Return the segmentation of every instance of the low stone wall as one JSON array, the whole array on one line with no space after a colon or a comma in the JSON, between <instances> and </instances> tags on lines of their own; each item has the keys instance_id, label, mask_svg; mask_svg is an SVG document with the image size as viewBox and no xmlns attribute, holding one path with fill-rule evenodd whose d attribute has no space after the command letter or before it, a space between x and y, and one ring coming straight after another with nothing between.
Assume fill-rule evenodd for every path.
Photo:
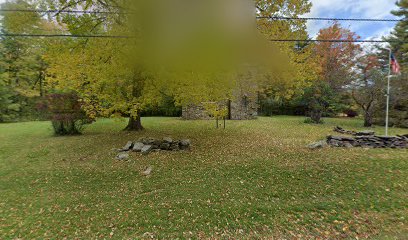
<instances>
[{"instance_id":1,"label":"low stone wall","mask_svg":"<svg viewBox=\"0 0 408 240\"><path fill-rule=\"evenodd\" d=\"M127 160L129 157L129 152L139 152L146 155L153 151L176 151L189 150L191 146L191 141L188 139L178 140L174 140L168 137L162 139L146 138L142 138L134 142L130 141L122 148L118 149L119 153L116 157L117 160Z\"/></svg>"},{"instance_id":2,"label":"low stone wall","mask_svg":"<svg viewBox=\"0 0 408 240\"><path fill-rule=\"evenodd\" d=\"M324 140L308 145L308 149L319 149L324 148L328 146L334 147L355 148L353 147L372 148L381 148L404 149L408 149L408 134L404 135L390 136L377 136L374 131L363 131L359 132L346 130L340 127L335 127L334 130L336 132L347 135L353 135L351 136L328 136L326 140Z\"/></svg>"},{"instance_id":3,"label":"low stone wall","mask_svg":"<svg viewBox=\"0 0 408 240\"><path fill-rule=\"evenodd\" d=\"M344 134L356 136L371 136L375 135L375 132L373 131L359 131L361 132L347 130L342 128L338 126L334 128L334 131L339 133Z\"/></svg>"},{"instance_id":4,"label":"low stone wall","mask_svg":"<svg viewBox=\"0 0 408 240\"><path fill-rule=\"evenodd\" d=\"M408 149L408 135L394 136L379 136L372 135L368 136L357 136L353 137L339 136L327 136L327 145L334 147L343 147L350 148L354 147L373 148L391 148Z\"/></svg>"}]
</instances>

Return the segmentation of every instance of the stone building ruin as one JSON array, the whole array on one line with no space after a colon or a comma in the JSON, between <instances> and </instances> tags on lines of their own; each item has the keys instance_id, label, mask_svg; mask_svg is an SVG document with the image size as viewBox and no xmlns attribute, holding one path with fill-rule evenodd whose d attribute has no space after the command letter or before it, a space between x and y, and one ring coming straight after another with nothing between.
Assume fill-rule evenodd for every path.
<instances>
[{"instance_id":1,"label":"stone building ruin","mask_svg":"<svg viewBox=\"0 0 408 240\"><path fill-rule=\"evenodd\" d=\"M233 100L226 100L218 103L218 106L222 107L226 107L228 114L227 112L226 120L248 120L255 119L258 114L258 98L256 93L241 93L236 95ZM186 120L207 120L214 119L210 112L208 112L204 106L206 104L202 103L197 105L193 104L183 107L182 118Z\"/></svg>"}]
</instances>

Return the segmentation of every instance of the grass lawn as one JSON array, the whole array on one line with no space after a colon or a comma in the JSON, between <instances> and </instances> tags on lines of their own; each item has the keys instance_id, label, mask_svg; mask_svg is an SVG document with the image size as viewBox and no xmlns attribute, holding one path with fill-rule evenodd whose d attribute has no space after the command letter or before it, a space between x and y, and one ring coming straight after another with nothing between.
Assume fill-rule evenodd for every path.
<instances>
[{"instance_id":1,"label":"grass lawn","mask_svg":"<svg viewBox=\"0 0 408 240\"><path fill-rule=\"evenodd\" d=\"M353 239L357 238L384 239L408 239L408 150L325 149L316 151L309 150L304 146L331 134L335 124L350 129L361 129L361 120L327 119L324 126L305 125L301 117L274 117L248 121L229 121L226 130L214 129L214 121L186 121L170 118L143 118L146 131L139 133L128 133L121 131L126 123L122 121L102 120L88 127L83 136L67 137L53 137L50 124L46 122L35 122L0 125L0 239L64 239L134 239L147 238L172 239L177 238L254 239ZM130 162L119 162L114 160L113 148L122 147L127 141L145 137L157 137L190 138L194 145L191 152L162 152L144 156L133 154ZM147 178L139 174L146 166L154 166L153 174ZM392 129L392 133L408 133L406 129ZM376 128L380 134L383 128Z\"/></svg>"}]
</instances>

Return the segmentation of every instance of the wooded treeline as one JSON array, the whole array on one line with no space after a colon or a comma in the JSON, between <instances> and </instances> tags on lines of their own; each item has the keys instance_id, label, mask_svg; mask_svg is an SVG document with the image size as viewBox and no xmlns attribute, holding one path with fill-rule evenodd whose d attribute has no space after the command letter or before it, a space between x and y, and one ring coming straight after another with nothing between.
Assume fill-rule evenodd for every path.
<instances>
[{"instance_id":1,"label":"wooded treeline","mask_svg":"<svg viewBox=\"0 0 408 240\"><path fill-rule=\"evenodd\" d=\"M368 127L374 124L385 125L385 119L387 77L389 69L389 47L402 68L401 74L392 77L391 86L391 107L390 111L391 125L404 128L408 128L408 89L407 58L408 46L407 42L408 26L408 0L397 1L398 10L391 12L397 17L404 20L397 23L390 36L383 38L391 42L386 45L360 46L356 44L342 43L318 43L313 46L315 56L321 60L316 72L321 74L317 80L310 85L302 89L302 93L290 98L278 98L274 92L266 92L260 99L260 115L307 115L311 117L311 122L318 122L321 116L332 117L341 116L355 117L360 114L364 119L364 126ZM339 39L360 39L357 35L342 27L337 22L331 26L320 31L318 39L334 40Z\"/></svg>"},{"instance_id":2,"label":"wooded treeline","mask_svg":"<svg viewBox=\"0 0 408 240\"><path fill-rule=\"evenodd\" d=\"M252 5L245 5L243 0L225 5L239 14L239 18L223 18L223 12L212 11L212 15L198 11L202 6L190 6L189 11L183 10L180 14L180 6L173 6L166 2L141 4L145 1L109 0L56 1L52 0L13 0L2 4L1 9L89 10L97 13L76 14L48 12L1 12L1 34L60 34L132 36L132 38L51 38L0 36L0 122L40 119L46 117L37 109L50 109L43 106L53 104L53 99L47 96L68 93L76 95L84 113L90 121L100 117L130 117L128 130L139 130L143 128L139 118L144 115L180 115L181 106L192 103L213 102L234 98L232 93L237 86L246 86L247 90L258 93L261 115L285 114L308 115L310 122L320 123L323 116L337 116L342 113L350 116L363 115L366 127L384 122L386 76L388 72L388 51L382 46L374 46L369 49L352 42L293 42L271 43L267 39L309 39L305 21L295 21L263 19L251 20L251 13L255 11L258 16L282 15L292 17L297 17L309 12L312 4L307 0L255 0ZM408 0L402 0L397 3L399 9L392 14L405 20L397 24L391 36L387 38L402 68L402 74L393 78L391 122L394 126L408 127L408 113L407 44L395 40L407 41L407 10ZM360 36L335 22L320 31L317 38L321 40L357 40ZM228 9L215 2L210 7L214 9ZM218 20L217 24L206 21L209 17ZM188 39L179 37L187 33L192 34ZM241 21L239 30L232 22ZM60 106L59 112L66 112L65 106ZM190 28L193 23L200 27Z\"/></svg>"}]
</instances>

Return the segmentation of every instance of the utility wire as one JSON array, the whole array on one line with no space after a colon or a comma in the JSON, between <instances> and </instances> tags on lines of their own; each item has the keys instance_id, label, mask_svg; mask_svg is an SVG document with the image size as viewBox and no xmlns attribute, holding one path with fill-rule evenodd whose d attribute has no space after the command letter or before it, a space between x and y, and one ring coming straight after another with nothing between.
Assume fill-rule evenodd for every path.
<instances>
[{"instance_id":1,"label":"utility wire","mask_svg":"<svg viewBox=\"0 0 408 240\"><path fill-rule=\"evenodd\" d=\"M33 38L37 37L42 38L104 38L125 39L130 39L135 37L124 35L96 35L86 34L82 35L72 34L11 34L5 33L0 35L0 37L22 37ZM395 43L408 43L408 41L390 40L359 40L337 39L271 39L268 41L275 42L322 42L345 43Z\"/></svg>"},{"instance_id":2,"label":"utility wire","mask_svg":"<svg viewBox=\"0 0 408 240\"><path fill-rule=\"evenodd\" d=\"M257 17L257 19L261 19L280 20L294 20L313 21L348 21L367 22L399 22L404 20L402 19L386 19L366 18L335 18L315 17L292 17L272 16L259 16L261 17Z\"/></svg>"},{"instance_id":3,"label":"utility wire","mask_svg":"<svg viewBox=\"0 0 408 240\"><path fill-rule=\"evenodd\" d=\"M0 34L0 37L22 37L33 38L37 37L44 38L65 38L63 37L70 38L110 38L123 39L127 39L132 38L131 36L121 35L96 35L86 34L82 35L74 34L12 34L6 33L4 34Z\"/></svg>"},{"instance_id":4,"label":"utility wire","mask_svg":"<svg viewBox=\"0 0 408 240\"><path fill-rule=\"evenodd\" d=\"M408 41L390 40L357 40L337 39L271 39L268 41L277 42L323 42L342 43L408 43Z\"/></svg>"},{"instance_id":5,"label":"utility wire","mask_svg":"<svg viewBox=\"0 0 408 240\"><path fill-rule=\"evenodd\" d=\"M257 19L283 20L291 20L314 21L347 21L370 22L399 22L405 19L387 19L365 18L336 18L314 17L294 17L272 16L258 16ZM82 10L47 10L25 9L0 9L0 12L14 12L37 13L51 13L58 14L62 13L73 14L131 14L131 12L113 11L104 11Z\"/></svg>"},{"instance_id":6,"label":"utility wire","mask_svg":"<svg viewBox=\"0 0 408 240\"><path fill-rule=\"evenodd\" d=\"M124 14L129 14L131 13L116 11L118 12L110 11L103 11L83 10L45 10L25 9L0 9L0 12L13 12L32 13L53 13L57 14L61 13L76 14L119 14L117 13Z\"/></svg>"},{"instance_id":7,"label":"utility wire","mask_svg":"<svg viewBox=\"0 0 408 240\"><path fill-rule=\"evenodd\" d=\"M303 20L307 21L311 20L318 21L354 21L377 22L398 22L403 20L393 19L381 19L359 18L339 18L301 17L260 16L256 19L284 20ZM0 34L0 37L29 37L52 38L64 37L75 38L108 38L125 39L132 38L131 36L119 35L98 35L86 34L82 35L74 34L12 34L3 33L5 34ZM130 14L130 12L123 12L103 11L81 10L47 10L25 9L0 9L0 12L8 12L43 13L53 13L58 14L62 13L77 14ZM390 41L382 40L339 40L335 39L331 40L305 39L272 39L269 41L276 42L335 42L342 43L340 42L371 43L386 43L393 42L404 43L408 43L407 41L389 40Z\"/></svg>"}]
</instances>

